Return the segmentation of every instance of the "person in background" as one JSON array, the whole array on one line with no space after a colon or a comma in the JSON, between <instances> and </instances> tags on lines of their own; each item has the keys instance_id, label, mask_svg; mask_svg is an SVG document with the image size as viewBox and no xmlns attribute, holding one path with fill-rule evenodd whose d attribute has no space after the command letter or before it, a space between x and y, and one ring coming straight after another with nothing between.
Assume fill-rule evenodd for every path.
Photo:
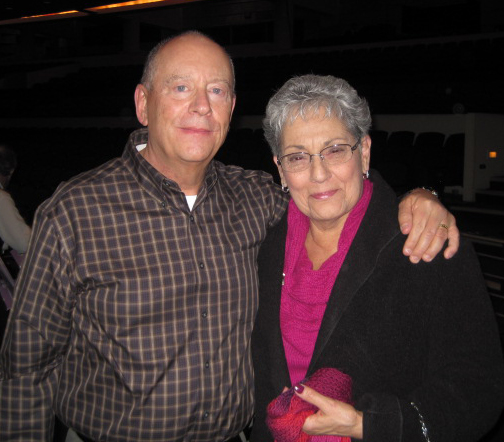
<instances>
[{"instance_id":1,"label":"person in background","mask_svg":"<svg viewBox=\"0 0 504 442\"><path fill-rule=\"evenodd\" d=\"M288 80L269 101L264 122L265 134L274 155L284 188L289 190L291 198L287 212L278 225L269 231L258 256L260 301L252 339L256 395L256 414L251 437L252 442L291 442L309 440L307 435L339 436L333 440L391 441L410 442L477 441L490 429L499 416L504 404L504 364L496 321L477 258L469 241L462 241L457 255L449 261L439 258L412 266L400 253L403 240L396 222L397 204L394 192L375 171L369 171L372 141L368 134L372 122L368 105L345 80L329 76L305 75ZM324 395L309 386L311 382L329 395ZM439 232L450 227L440 223Z\"/></svg>"},{"instance_id":2,"label":"person in background","mask_svg":"<svg viewBox=\"0 0 504 442\"><path fill-rule=\"evenodd\" d=\"M28 247L31 231L30 227L26 223L20 214L11 195L6 190L17 165L17 159L14 151L5 145L0 145L0 264L0 343L2 342L4 331L12 301L12 296L14 284L19 271L19 266L22 259L21 254L25 253Z\"/></svg>"},{"instance_id":3,"label":"person in background","mask_svg":"<svg viewBox=\"0 0 504 442\"><path fill-rule=\"evenodd\" d=\"M289 200L269 174L226 165L212 160L226 138L236 99L233 65L225 50L203 34L191 31L159 43L148 56L142 79L135 91L137 118L145 128L132 132L122 156L62 184L36 211L33 238L19 280L0 356L0 440L50 441L55 414L83 440L137 441L241 441L253 415L253 377L250 341L258 301L257 254L267 231L281 219ZM442 222L454 227L454 218L429 192L417 190L405 198L399 220L405 232L411 231L404 248L411 258L431 259L449 239L448 258L459 248L457 227L437 232L436 225Z\"/></svg>"},{"instance_id":4,"label":"person in background","mask_svg":"<svg viewBox=\"0 0 504 442\"><path fill-rule=\"evenodd\" d=\"M6 190L17 165L15 152L10 148L4 145L0 145L0 240L3 242L2 249L4 251L11 248L20 253L25 253L27 249L31 233L31 229L26 223L20 214L11 196Z\"/></svg>"}]
</instances>

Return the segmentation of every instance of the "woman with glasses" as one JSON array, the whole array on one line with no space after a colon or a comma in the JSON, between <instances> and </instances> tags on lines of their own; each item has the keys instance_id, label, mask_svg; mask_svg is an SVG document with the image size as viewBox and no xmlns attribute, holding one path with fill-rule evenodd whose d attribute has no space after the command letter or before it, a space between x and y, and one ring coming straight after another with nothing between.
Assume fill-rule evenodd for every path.
<instances>
[{"instance_id":1,"label":"woman with glasses","mask_svg":"<svg viewBox=\"0 0 504 442\"><path fill-rule=\"evenodd\" d=\"M477 441L496 422L504 402L504 368L496 323L476 257L470 245L463 241L457 255L448 260L440 257L413 265L401 253L403 238L396 223L397 203L395 194L376 172L370 172L371 140L368 134L371 124L369 106L346 81L330 76L307 75L289 80L269 101L264 122L265 134L277 163L283 187L291 196L288 211L279 225L272 229L261 248L259 258L260 300L252 342L256 388L256 413L251 441L309 441L309 435L328 435L373 441ZM439 224L440 235L451 226ZM331 391L331 398L319 392Z\"/></svg>"}]
</instances>

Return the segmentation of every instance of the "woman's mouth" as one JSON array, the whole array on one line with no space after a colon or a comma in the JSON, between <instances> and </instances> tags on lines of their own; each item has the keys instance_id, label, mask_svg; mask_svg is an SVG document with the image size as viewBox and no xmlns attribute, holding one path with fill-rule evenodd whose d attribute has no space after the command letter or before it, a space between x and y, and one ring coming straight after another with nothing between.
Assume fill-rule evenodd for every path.
<instances>
[{"instance_id":1,"label":"woman's mouth","mask_svg":"<svg viewBox=\"0 0 504 442\"><path fill-rule=\"evenodd\" d=\"M324 200L328 199L338 192L336 191L338 190L329 190L329 191L314 193L315 194L311 194L311 197L318 200Z\"/></svg>"}]
</instances>

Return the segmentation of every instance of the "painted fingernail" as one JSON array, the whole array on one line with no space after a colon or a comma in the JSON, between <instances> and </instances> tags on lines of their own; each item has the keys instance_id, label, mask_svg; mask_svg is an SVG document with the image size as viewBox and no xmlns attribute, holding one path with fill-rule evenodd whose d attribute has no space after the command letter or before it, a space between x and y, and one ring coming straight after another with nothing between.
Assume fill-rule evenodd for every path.
<instances>
[{"instance_id":1,"label":"painted fingernail","mask_svg":"<svg viewBox=\"0 0 504 442\"><path fill-rule=\"evenodd\" d=\"M301 394L304 390L304 386L300 384L296 384L294 387L294 389L297 393Z\"/></svg>"}]
</instances>

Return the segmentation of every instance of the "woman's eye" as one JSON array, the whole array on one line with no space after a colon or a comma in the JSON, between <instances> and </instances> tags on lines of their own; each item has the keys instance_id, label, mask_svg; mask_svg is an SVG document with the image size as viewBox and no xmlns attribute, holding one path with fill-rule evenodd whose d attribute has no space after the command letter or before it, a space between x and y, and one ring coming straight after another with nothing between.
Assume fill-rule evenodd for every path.
<instances>
[{"instance_id":1,"label":"woman's eye","mask_svg":"<svg viewBox=\"0 0 504 442\"><path fill-rule=\"evenodd\" d=\"M326 153L326 155L329 154L339 154L344 152L346 146L344 145L333 145L335 146L331 146L325 149Z\"/></svg>"},{"instance_id":2,"label":"woman's eye","mask_svg":"<svg viewBox=\"0 0 504 442\"><path fill-rule=\"evenodd\" d=\"M298 154L293 154L288 156L288 161L292 163L303 161L306 157L306 155L302 153Z\"/></svg>"}]
</instances>

